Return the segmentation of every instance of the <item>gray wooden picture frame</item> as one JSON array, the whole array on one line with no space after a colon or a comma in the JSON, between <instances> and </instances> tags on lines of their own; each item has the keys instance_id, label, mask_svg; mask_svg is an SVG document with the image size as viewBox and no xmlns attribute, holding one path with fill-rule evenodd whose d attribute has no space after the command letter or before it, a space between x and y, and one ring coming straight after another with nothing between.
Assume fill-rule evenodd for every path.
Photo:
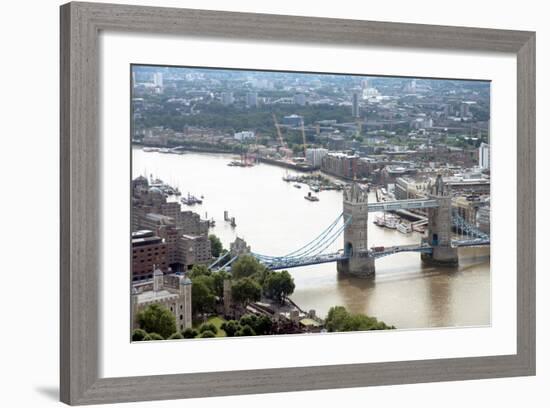
<instances>
[{"instance_id":1,"label":"gray wooden picture frame","mask_svg":"<svg viewBox=\"0 0 550 408\"><path fill-rule=\"evenodd\" d=\"M535 371L535 32L303 17L88 3L77 3L61 5L60 157L61 276L60 335L60 395L63 402L74 405L307 390L534 375ZM351 45L358 47L368 45L511 53L517 57L517 355L358 364L117 378L100 378L98 347L99 256L100 238L98 200L100 191L99 180L99 63L98 36L101 30L236 39Z\"/></svg>"}]
</instances>

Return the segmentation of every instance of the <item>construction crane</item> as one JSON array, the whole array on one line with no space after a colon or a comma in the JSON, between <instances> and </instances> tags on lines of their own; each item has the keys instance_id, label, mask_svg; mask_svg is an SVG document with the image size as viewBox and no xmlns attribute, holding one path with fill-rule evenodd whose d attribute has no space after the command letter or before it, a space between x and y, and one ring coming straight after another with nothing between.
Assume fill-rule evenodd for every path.
<instances>
[{"instance_id":1,"label":"construction crane","mask_svg":"<svg viewBox=\"0 0 550 408\"><path fill-rule=\"evenodd\" d=\"M273 113L272 115L277 133L281 147L286 148L280 129L280 126L277 121L275 114ZM285 158L288 159L288 155L289 154L285 153Z\"/></svg>"}]
</instances>

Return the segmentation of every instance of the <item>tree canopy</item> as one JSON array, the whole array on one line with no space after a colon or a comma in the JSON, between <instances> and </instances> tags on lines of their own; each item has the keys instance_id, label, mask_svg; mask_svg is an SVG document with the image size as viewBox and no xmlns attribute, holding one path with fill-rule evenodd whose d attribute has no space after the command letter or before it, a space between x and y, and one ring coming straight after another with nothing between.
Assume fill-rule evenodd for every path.
<instances>
[{"instance_id":1,"label":"tree canopy","mask_svg":"<svg viewBox=\"0 0 550 408\"><path fill-rule=\"evenodd\" d=\"M183 339L184 337L180 332L176 332L174 333L167 338L170 340L179 339Z\"/></svg>"},{"instance_id":2,"label":"tree canopy","mask_svg":"<svg viewBox=\"0 0 550 408\"><path fill-rule=\"evenodd\" d=\"M295 286L294 280L290 274L285 270L279 272L270 272L266 277L263 284L263 289L264 293L268 298L279 301L282 304L285 298L294 292Z\"/></svg>"},{"instance_id":3,"label":"tree canopy","mask_svg":"<svg viewBox=\"0 0 550 408\"><path fill-rule=\"evenodd\" d=\"M217 334L218 330L216 326L212 323L204 323L200 326L199 331L199 333L203 333L206 331L210 331L215 334Z\"/></svg>"},{"instance_id":4,"label":"tree canopy","mask_svg":"<svg viewBox=\"0 0 550 408\"><path fill-rule=\"evenodd\" d=\"M213 331L207 330L201 333L200 333L198 337L201 338L212 338L216 337L215 334L216 333L211 332Z\"/></svg>"},{"instance_id":5,"label":"tree canopy","mask_svg":"<svg viewBox=\"0 0 550 408\"><path fill-rule=\"evenodd\" d=\"M219 271L214 272L211 274L214 292L217 297L223 298L224 294L223 292L224 286L224 281L227 279L231 279L231 274L223 270L219 270Z\"/></svg>"},{"instance_id":6,"label":"tree canopy","mask_svg":"<svg viewBox=\"0 0 550 408\"><path fill-rule=\"evenodd\" d=\"M257 259L250 255L242 255L232 264L231 269L232 275L234 279L237 279L245 277L249 277L256 274L260 274L265 268Z\"/></svg>"},{"instance_id":7,"label":"tree canopy","mask_svg":"<svg viewBox=\"0 0 550 408\"><path fill-rule=\"evenodd\" d=\"M210 276L211 272L206 265L199 264L193 265L191 270L188 274L189 278L193 280L193 278L195 278L199 276Z\"/></svg>"},{"instance_id":8,"label":"tree canopy","mask_svg":"<svg viewBox=\"0 0 550 408\"><path fill-rule=\"evenodd\" d=\"M144 330L151 335L153 333L157 333L164 338L168 337L176 331L176 320L174 314L164 306L159 304L152 304L143 309L138 313L137 320L140 328Z\"/></svg>"},{"instance_id":9,"label":"tree canopy","mask_svg":"<svg viewBox=\"0 0 550 408\"><path fill-rule=\"evenodd\" d=\"M357 331L378 330L396 329L394 328L396 327L387 325L383 322L364 314L353 314L349 312L342 306L330 307L325 323L326 328L330 332Z\"/></svg>"},{"instance_id":10,"label":"tree canopy","mask_svg":"<svg viewBox=\"0 0 550 408\"><path fill-rule=\"evenodd\" d=\"M186 328L183 332L182 334L184 339L195 338L198 334L199 333L195 330L191 328Z\"/></svg>"},{"instance_id":11,"label":"tree canopy","mask_svg":"<svg viewBox=\"0 0 550 408\"><path fill-rule=\"evenodd\" d=\"M233 337L240 328L239 324L237 321L233 320L228 320L230 321L223 322L220 328L226 332L227 337Z\"/></svg>"},{"instance_id":12,"label":"tree canopy","mask_svg":"<svg viewBox=\"0 0 550 408\"><path fill-rule=\"evenodd\" d=\"M141 329L134 329L132 333L132 341L143 341L146 336L147 336L147 332L145 330Z\"/></svg>"},{"instance_id":13,"label":"tree canopy","mask_svg":"<svg viewBox=\"0 0 550 408\"><path fill-rule=\"evenodd\" d=\"M261 296L261 288L259 284L253 279L249 277L245 277L235 281L232 286L232 297L235 302L239 303L244 306L249 303L260 300Z\"/></svg>"},{"instance_id":14,"label":"tree canopy","mask_svg":"<svg viewBox=\"0 0 550 408\"><path fill-rule=\"evenodd\" d=\"M223 250L223 246L220 240L216 235L212 234L210 234L208 238L209 238L211 245L211 249L212 255L214 258L218 258L221 254Z\"/></svg>"},{"instance_id":15,"label":"tree canopy","mask_svg":"<svg viewBox=\"0 0 550 408\"><path fill-rule=\"evenodd\" d=\"M214 308L215 304L214 283L212 276L200 275L192 279L192 309L194 314L207 313L211 312Z\"/></svg>"}]
</instances>

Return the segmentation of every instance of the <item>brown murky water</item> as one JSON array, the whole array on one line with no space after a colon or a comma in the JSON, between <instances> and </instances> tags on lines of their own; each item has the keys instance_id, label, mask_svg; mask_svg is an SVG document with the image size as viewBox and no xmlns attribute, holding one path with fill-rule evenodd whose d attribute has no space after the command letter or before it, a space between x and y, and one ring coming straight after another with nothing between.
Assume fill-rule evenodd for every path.
<instances>
[{"instance_id":1,"label":"brown murky water","mask_svg":"<svg viewBox=\"0 0 550 408\"><path fill-rule=\"evenodd\" d=\"M279 256L298 249L319 235L342 211L342 192L328 191L319 193L320 202L310 202L303 198L309 190L305 185L300 189L281 180L287 170L278 167L262 164L249 168L232 167L226 166L233 156L190 153L180 155L145 152L138 148L133 148L133 177L151 174L178 188L185 194L189 193L204 197L203 205L184 208L198 212L204 218L214 218L216 226L210 231L219 236L225 247L238 236L245 239L256 253ZM417 328L490 325L490 287L489 248L461 248L460 263L456 268L435 267L422 264L419 253L405 253L389 256L376 261L376 277L369 280L338 275L335 263L309 266L289 270L295 279L296 289L291 298L305 310L314 309L323 317L331 306L342 305L354 312L367 313L399 328ZM369 245L393 245L417 243L421 237L419 233L404 234L369 223ZM232 228L223 218L224 209L236 218L236 228ZM327 251L334 252L343 246L339 238Z\"/></svg>"}]
</instances>

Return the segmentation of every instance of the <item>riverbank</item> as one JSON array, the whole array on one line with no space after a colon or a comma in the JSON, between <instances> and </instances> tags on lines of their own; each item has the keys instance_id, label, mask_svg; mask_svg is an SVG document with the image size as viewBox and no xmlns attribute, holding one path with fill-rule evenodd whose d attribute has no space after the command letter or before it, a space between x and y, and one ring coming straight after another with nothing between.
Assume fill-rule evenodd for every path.
<instances>
[{"instance_id":1,"label":"riverbank","mask_svg":"<svg viewBox=\"0 0 550 408\"><path fill-rule=\"evenodd\" d=\"M342 193L338 191L322 191L319 202L311 203L304 199L304 191L282 181L287 169L276 166L262 164L252 168L228 167L228 155L189 152L183 155L147 153L138 148L133 148L133 177L151 173L185 193L189 191L205 197L203 204L195 206L192 210L219 221L210 231L220 238L226 248L239 236L252 244L254 252L274 256L282 256L302 247L320 234L342 211ZM290 297L305 310L314 309L322 319L333 305L343 305L352 313L363 313L389 323L401 329L435 327L474 326L491 324L490 301L490 258L472 248L463 261L461 248L461 262L456 268L446 268L423 264L418 253L403 253L382 258L376 261L376 276L366 280L338 274L334 263L308 266L289 270L296 284L296 289ZM411 245L419 242L419 234L402 234L397 231L378 227L371 222L379 213L369 215L368 232L368 246ZM222 220L225 209L237 219L237 227L233 228ZM335 252L344 246L341 240L336 240L325 252ZM376 202L374 191L369 196L369 201Z\"/></svg>"}]
</instances>

